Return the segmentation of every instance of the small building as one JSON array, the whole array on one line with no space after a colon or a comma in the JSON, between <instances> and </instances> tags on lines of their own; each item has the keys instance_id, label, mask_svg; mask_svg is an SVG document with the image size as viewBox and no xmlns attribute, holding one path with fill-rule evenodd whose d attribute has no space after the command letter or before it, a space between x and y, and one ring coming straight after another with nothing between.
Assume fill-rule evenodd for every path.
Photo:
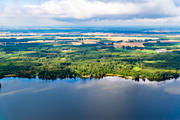
<instances>
[{"instance_id":1,"label":"small building","mask_svg":"<svg viewBox=\"0 0 180 120\"><path fill-rule=\"evenodd\" d=\"M85 44L96 44L100 41L99 40L89 39L81 41Z\"/></svg>"},{"instance_id":2,"label":"small building","mask_svg":"<svg viewBox=\"0 0 180 120\"><path fill-rule=\"evenodd\" d=\"M129 43L123 42L121 43L114 43L114 47L116 48L129 47L144 47L143 43L139 42Z\"/></svg>"},{"instance_id":3,"label":"small building","mask_svg":"<svg viewBox=\"0 0 180 120\"><path fill-rule=\"evenodd\" d=\"M78 46L83 44L80 42L73 42L70 44Z\"/></svg>"},{"instance_id":4,"label":"small building","mask_svg":"<svg viewBox=\"0 0 180 120\"><path fill-rule=\"evenodd\" d=\"M149 41L146 43L157 43L157 41Z\"/></svg>"},{"instance_id":5,"label":"small building","mask_svg":"<svg viewBox=\"0 0 180 120\"><path fill-rule=\"evenodd\" d=\"M157 53L167 53L169 51L166 49L157 49L157 51L156 49Z\"/></svg>"}]
</instances>

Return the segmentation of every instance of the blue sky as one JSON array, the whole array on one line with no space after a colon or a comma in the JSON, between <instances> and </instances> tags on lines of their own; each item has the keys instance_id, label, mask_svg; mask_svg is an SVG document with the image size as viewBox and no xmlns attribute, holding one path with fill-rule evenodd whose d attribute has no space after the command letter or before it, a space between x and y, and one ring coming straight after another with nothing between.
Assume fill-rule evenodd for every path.
<instances>
[{"instance_id":1,"label":"blue sky","mask_svg":"<svg viewBox=\"0 0 180 120\"><path fill-rule=\"evenodd\" d=\"M66 27L73 26L180 26L180 0L0 0L0 26L68 26Z\"/></svg>"}]
</instances>

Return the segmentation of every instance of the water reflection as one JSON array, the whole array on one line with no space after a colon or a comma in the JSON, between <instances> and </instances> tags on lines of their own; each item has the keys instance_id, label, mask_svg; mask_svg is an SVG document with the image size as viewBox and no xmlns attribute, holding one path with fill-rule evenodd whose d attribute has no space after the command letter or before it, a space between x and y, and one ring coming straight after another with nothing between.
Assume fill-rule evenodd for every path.
<instances>
[{"instance_id":1,"label":"water reflection","mask_svg":"<svg viewBox=\"0 0 180 120\"><path fill-rule=\"evenodd\" d=\"M73 85L73 88L80 89L93 89L105 91L107 90L108 91L114 90L116 91L120 89L122 90L127 88L130 89L133 87L146 87L157 88L161 88L164 86L165 86L164 91L169 93L180 94L180 87L177 86L179 84L180 86L180 79L174 80L176 79L158 82L156 81L143 80L135 81L130 79L128 80L123 78L115 77L105 77L99 80L95 79L82 79L78 78L68 79L59 80L61 79L55 80L42 80L37 78L35 79L12 78L5 78L1 80L0 87L1 91L0 96L5 96L17 94L23 92L28 92L35 93L48 91L65 84L68 85ZM2 82L4 87L2 88ZM176 86L173 84L176 83ZM20 88L22 89L17 89Z\"/></svg>"},{"instance_id":2,"label":"water reflection","mask_svg":"<svg viewBox=\"0 0 180 120\"><path fill-rule=\"evenodd\" d=\"M65 120L111 120L109 119L116 120L120 119L135 120L140 120L149 119L153 120L160 119L180 119L180 114L177 113L180 107L180 86L180 79L160 82L153 82L146 80L134 81L121 78L117 77L106 77L99 80L94 79L88 80L90 79L83 80L79 78L73 79L68 79L53 81L48 81L37 79L8 78L1 79L1 84L3 84L3 87L0 92L0 117L2 113L6 120L50 120L54 119Z\"/></svg>"},{"instance_id":3,"label":"water reflection","mask_svg":"<svg viewBox=\"0 0 180 120\"><path fill-rule=\"evenodd\" d=\"M168 87L164 89L167 93L171 94L180 95L180 87L176 86L172 87L169 87L168 89Z\"/></svg>"},{"instance_id":4,"label":"water reflection","mask_svg":"<svg viewBox=\"0 0 180 120\"><path fill-rule=\"evenodd\" d=\"M14 95L21 92L24 92L29 89L17 89L19 90L8 91L10 92L5 92L0 94L0 98L2 96L7 96Z\"/></svg>"}]
</instances>

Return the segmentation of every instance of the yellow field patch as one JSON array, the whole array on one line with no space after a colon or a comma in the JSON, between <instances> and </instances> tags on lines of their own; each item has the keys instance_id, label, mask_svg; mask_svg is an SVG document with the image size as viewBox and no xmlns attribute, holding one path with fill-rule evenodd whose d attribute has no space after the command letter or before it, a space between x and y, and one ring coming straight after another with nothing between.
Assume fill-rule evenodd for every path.
<instances>
[{"instance_id":1,"label":"yellow field patch","mask_svg":"<svg viewBox=\"0 0 180 120\"><path fill-rule=\"evenodd\" d=\"M144 40L148 39L157 40L160 38L150 37L99 37L97 38L102 38L114 41L124 40L122 41L135 40Z\"/></svg>"}]
</instances>

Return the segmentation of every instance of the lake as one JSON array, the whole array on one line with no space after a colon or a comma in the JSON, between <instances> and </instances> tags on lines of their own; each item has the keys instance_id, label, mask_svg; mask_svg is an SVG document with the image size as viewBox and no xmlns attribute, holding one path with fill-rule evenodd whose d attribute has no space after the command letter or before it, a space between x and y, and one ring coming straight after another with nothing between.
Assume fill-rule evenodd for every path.
<instances>
[{"instance_id":1,"label":"lake","mask_svg":"<svg viewBox=\"0 0 180 120\"><path fill-rule=\"evenodd\" d=\"M141 81L137 82L132 80L126 80L122 78L116 77L105 77L99 80L97 79L86 79L86 80L78 78L74 79L68 79L51 81L51 80L30 79L20 78L5 78L0 80L1 85L0 94L0 120L180 120L180 79L175 80L171 80L160 82Z\"/></svg>"}]
</instances>

